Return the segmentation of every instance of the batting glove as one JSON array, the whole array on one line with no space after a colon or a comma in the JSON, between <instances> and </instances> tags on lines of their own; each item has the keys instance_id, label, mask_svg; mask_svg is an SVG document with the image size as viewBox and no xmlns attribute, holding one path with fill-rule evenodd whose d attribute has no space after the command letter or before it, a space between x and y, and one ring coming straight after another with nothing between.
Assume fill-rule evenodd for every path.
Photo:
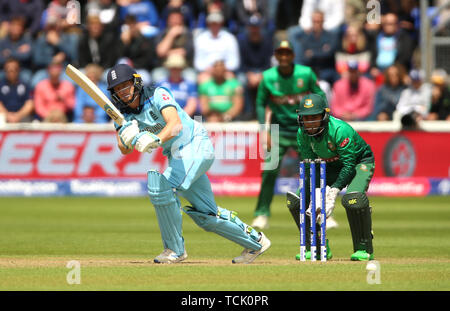
<instances>
[{"instance_id":1,"label":"batting glove","mask_svg":"<svg viewBox=\"0 0 450 311\"><path fill-rule=\"evenodd\" d=\"M138 122L135 120L131 120L133 121L128 121L124 124L122 126L120 130L119 131L119 137L123 145L127 147L128 149L132 148L132 142L136 135L138 135L140 131L139 132Z\"/></svg>"},{"instance_id":2,"label":"batting glove","mask_svg":"<svg viewBox=\"0 0 450 311\"><path fill-rule=\"evenodd\" d=\"M136 135L132 141L132 147L133 145L137 151L142 152L146 152L151 153L152 151L160 146L160 140L157 136L150 132L146 131L145 131Z\"/></svg>"}]
</instances>

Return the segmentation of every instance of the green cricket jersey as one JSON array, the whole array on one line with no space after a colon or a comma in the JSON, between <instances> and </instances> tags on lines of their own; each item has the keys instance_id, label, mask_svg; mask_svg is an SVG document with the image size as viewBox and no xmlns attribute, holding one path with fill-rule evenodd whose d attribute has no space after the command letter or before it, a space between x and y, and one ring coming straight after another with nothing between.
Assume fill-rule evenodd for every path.
<instances>
[{"instance_id":1,"label":"green cricket jersey","mask_svg":"<svg viewBox=\"0 0 450 311\"><path fill-rule=\"evenodd\" d=\"M323 159L327 162L327 170L337 170L338 174L336 181L330 186L342 189L348 185L355 175L355 168L358 163L374 163L374 156L370 147L352 127L346 122L331 116L329 116L328 129L318 137L312 137L303 132L302 128L298 128L297 141L300 152L300 159L315 159L319 158Z\"/></svg>"},{"instance_id":2,"label":"green cricket jersey","mask_svg":"<svg viewBox=\"0 0 450 311\"><path fill-rule=\"evenodd\" d=\"M199 87L199 95L203 95L208 97L209 101L209 105L211 110L216 111L223 113L229 110L232 106L232 100L233 96L239 92L242 92L242 87L238 80L231 78L233 79L228 79L221 84L218 84L212 79L203 83Z\"/></svg>"},{"instance_id":3,"label":"green cricket jersey","mask_svg":"<svg viewBox=\"0 0 450 311\"><path fill-rule=\"evenodd\" d=\"M318 94L325 97L325 94L318 85L316 76L310 67L294 64L293 75L286 77L281 75L278 70L278 67L273 67L263 72L263 78L258 88L256 103L256 110L259 123L264 125L265 119L265 107L268 106L272 112L271 124L279 124L279 130L281 135L291 137L295 137L298 129L297 116L296 110L303 96L312 93Z\"/></svg>"}]
</instances>

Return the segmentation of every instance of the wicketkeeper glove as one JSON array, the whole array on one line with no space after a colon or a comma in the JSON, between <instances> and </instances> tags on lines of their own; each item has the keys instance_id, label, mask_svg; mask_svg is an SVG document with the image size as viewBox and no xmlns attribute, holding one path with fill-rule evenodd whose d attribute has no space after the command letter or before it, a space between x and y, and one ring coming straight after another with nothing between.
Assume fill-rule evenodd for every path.
<instances>
[{"instance_id":1,"label":"wicketkeeper glove","mask_svg":"<svg viewBox=\"0 0 450 311\"><path fill-rule=\"evenodd\" d=\"M328 186L326 188L325 208L326 214L326 218L329 218L333 211L335 207L335 203L338 193L339 195L340 190L337 188L332 188ZM321 208L321 199L320 188L316 188L316 222L320 225L322 221L320 212ZM311 216L311 203L310 201L309 207L306 212L306 213L310 218Z\"/></svg>"},{"instance_id":2,"label":"wicketkeeper glove","mask_svg":"<svg viewBox=\"0 0 450 311\"><path fill-rule=\"evenodd\" d=\"M127 147L128 149L132 148L132 142L136 135L138 135L140 131L138 126L138 122L135 120L131 120L133 121L128 121L122 125L122 126L119 131L119 137L123 145Z\"/></svg>"},{"instance_id":3,"label":"wicketkeeper glove","mask_svg":"<svg viewBox=\"0 0 450 311\"><path fill-rule=\"evenodd\" d=\"M326 216L328 219L332 213L335 207L336 198L340 191L340 189L336 188L331 188L326 190L326 206L325 204L326 211Z\"/></svg>"},{"instance_id":4,"label":"wicketkeeper glove","mask_svg":"<svg viewBox=\"0 0 450 311\"><path fill-rule=\"evenodd\" d=\"M151 153L154 149L158 148L161 144L160 140L157 136L150 132L146 131L142 132L141 132L135 136L131 143L134 148L140 152L146 152Z\"/></svg>"}]
</instances>

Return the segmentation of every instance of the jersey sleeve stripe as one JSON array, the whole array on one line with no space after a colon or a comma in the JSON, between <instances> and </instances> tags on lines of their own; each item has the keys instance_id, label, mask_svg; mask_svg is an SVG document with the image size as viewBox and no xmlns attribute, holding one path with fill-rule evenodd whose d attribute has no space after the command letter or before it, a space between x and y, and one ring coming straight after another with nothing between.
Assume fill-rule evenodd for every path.
<instances>
[{"instance_id":1,"label":"jersey sleeve stripe","mask_svg":"<svg viewBox=\"0 0 450 311\"><path fill-rule=\"evenodd\" d=\"M174 107L176 109L178 108L176 106L172 104L167 104L169 105L166 105L160 108L159 112L160 110L160 114L161 113L163 109L170 107Z\"/></svg>"}]
</instances>

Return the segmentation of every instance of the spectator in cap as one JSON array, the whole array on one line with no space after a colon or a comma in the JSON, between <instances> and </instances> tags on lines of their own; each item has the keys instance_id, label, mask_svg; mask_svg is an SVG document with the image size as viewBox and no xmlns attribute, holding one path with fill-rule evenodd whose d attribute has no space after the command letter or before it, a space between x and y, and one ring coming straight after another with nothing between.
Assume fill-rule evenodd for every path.
<instances>
[{"instance_id":1,"label":"spectator in cap","mask_svg":"<svg viewBox=\"0 0 450 311\"><path fill-rule=\"evenodd\" d=\"M27 83L20 80L20 64L18 60L10 58L4 63L5 79L0 80L0 113L5 115L6 122L10 123L23 122L30 122L33 118L34 103L31 97L31 90Z\"/></svg>"},{"instance_id":2,"label":"spectator in cap","mask_svg":"<svg viewBox=\"0 0 450 311\"><path fill-rule=\"evenodd\" d=\"M243 91L242 87L238 81L234 78L227 79L225 63L222 59L217 59L213 64L211 73L212 79L199 85L199 96L201 112L208 122L230 122L240 114L244 106Z\"/></svg>"},{"instance_id":3,"label":"spectator in cap","mask_svg":"<svg viewBox=\"0 0 450 311\"><path fill-rule=\"evenodd\" d=\"M37 84L34 93L35 110L38 117L45 122L51 122L64 123L71 121L75 104L75 89L72 83L60 79L63 68L62 63L52 62L48 67L48 79L43 80Z\"/></svg>"},{"instance_id":4,"label":"spectator in cap","mask_svg":"<svg viewBox=\"0 0 450 311\"><path fill-rule=\"evenodd\" d=\"M345 121L362 121L367 119L373 111L374 97L376 88L374 82L360 74L358 68L358 63L354 61L350 61L347 65L349 70L347 77L342 78L333 85L331 108L332 115Z\"/></svg>"},{"instance_id":5,"label":"spectator in cap","mask_svg":"<svg viewBox=\"0 0 450 311\"><path fill-rule=\"evenodd\" d=\"M273 40L271 36L263 32L262 27L262 19L257 15L252 15L247 22L247 31L238 35L241 63L239 79L244 86L245 102L244 117L255 119L256 117L256 109L255 105L257 89L262 78L262 72L270 67L273 50Z\"/></svg>"},{"instance_id":6,"label":"spectator in cap","mask_svg":"<svg viewBox=\"0 0 450 311\"><path fill-rule=\"evenodd\" d=\"M77 86L75 98L76 98L74 113L74 123L105 123L109 121L109 118L105 112L81 87ZM88 64L85 68L85 74L94 84L98 86L103 93L108 95L107 87L105 83L101 81L103 73L103 68L96 64Z\"/></svg>"},{"instance_id":7,"label":"spectator in cap","mask_svg":"<svg viewBox=\"0 0 450 311\"><path fill-rule=\"evenodd\" d=\"M198 110L197 87L195 83L191 81L183 79L183 71L186 67L186 62L184 56L177 54L170 54L164 64L165 68L169 71L168 77L164 79L158 83L159 85L170 89L176 101L184 110L188 115L192 117Z\"/></svg>"},{"instance_id":8,"label":"spectator in cap","mask_svg":"<svg viewBox=\"0 0 450 311\"><path fill-rule=\"evenodd\" d=\"M375 97L374 112L372 115L372 120L385 121L392 120L394 111L395 111L402 92L406 89L405 80L406 73L403 66L399 65L392 65L385 70L384 75L384 82L382 86L377 90Z\"/></svg>"},{"instance_id":9,"label":"spectator in cap","mask_svg":"<svg viewBox=\"0 0 450 311\"><path fill-rule=\"evenodd\" d=\"M444 69L436 69L432 74L431 78L432 86L432 99L431 103L430 112L427 119L430 120L445 120L450 121L450 92L447 80L448 79L447 74Z\"/></svg>"},{"instance_id":10,"label":"spectator in cap","mask_svg":"<svg viewBox=\"0 0 450 311\"><path fill-rule=\"evenodd\" d=\"M233 76L235 71L239 69L240 63L239 48L237 40L234 35L223 28L224 18L220 12L211 12L207 18L207 30L205 30L194 39L194 68L199 72L198 79L199 84L204 82L211 76L213 63L218 59L223 60L225 67L228 72L227 77Z\"/></svg>"},{"instance_id":11,"label":"spectator in cap","mask_svg":"<svg viewBox=\"0 0 450 311\"><path fill-rule=\"evenodd\" d=\"M419 123L422 120L427 118L431 103L431 85L423 82L424 76L423 72L415 69L411 70L409 75L411 80L410 86L402 92L395 113L394 119L400 120L404 129L418 129Z\"/></svg>"}]
</instances>

